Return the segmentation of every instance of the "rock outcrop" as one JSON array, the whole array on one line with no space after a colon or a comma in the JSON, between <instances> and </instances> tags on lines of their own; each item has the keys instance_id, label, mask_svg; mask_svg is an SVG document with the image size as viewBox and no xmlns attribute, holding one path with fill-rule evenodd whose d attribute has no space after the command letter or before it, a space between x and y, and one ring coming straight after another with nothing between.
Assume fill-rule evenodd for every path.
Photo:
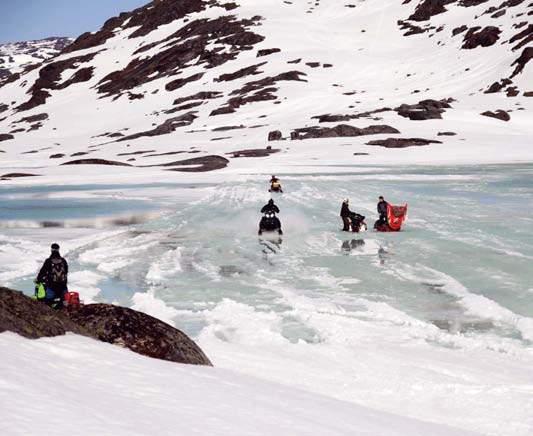
<instances>
[{"instance_id":1,"label":"rock outcrop","mask_svg":"<svg viewBox=\"0 0 533 436\"><path fill-rule=\"evenodd\" d=\"M198 346L181 331L159 320L141 312L118 306L103 304L92 304L58 311L19 292L0 287L0 333L10 331L31 339L59 336L69 332L86 336L123 347L146 356L181 363L200 365L212 365L208 358Z\"/></svg>"},{"instance_id":2,"label":"rock outcrop","mask_svg":"<svg viewBox=\"0 0 533 436\"><path fill-rule=\"evenodd\" d=\"M313 127L297 129L291 132L291 140L300 139L320 138L343 137L353 137L377 134L394 134L401 133L396 129L387 125L374 125L363 128L359 128L345 124L341 124L331 128L327 127Z\"/></svg>"}]
</instances>

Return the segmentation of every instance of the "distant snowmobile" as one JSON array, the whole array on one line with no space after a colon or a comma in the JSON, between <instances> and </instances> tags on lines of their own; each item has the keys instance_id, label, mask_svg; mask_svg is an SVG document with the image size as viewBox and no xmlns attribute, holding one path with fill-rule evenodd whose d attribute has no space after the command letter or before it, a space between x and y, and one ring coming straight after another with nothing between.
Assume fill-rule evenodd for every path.
<instances>
[{"instance_id":1,"label":"distant snowmobile","mask_svg":"<svg viewBox=\"0 0 533 436\"><path fill-rule=\"evenodd\" d=\"M282 235L283 233L281 227L281 223L278 217L272 212L268 211L264 213L264 214L260 221L258 235L262 235L266 233L278 235Z\"/></svg>"},{"instance_id":2,"label":"distant snowmobile","mask_svg":"<svg viewBox=\"0 0 533 436\"><path fill-rule=\"evenodd\" d=\"M374 225L374 229L379 232L395 232L400 231L403 224L407 217L407 204L400 206L395 206L388 204L387 207L387 211L386 220L380 219L376 221Z\"/></svg>"},{"instance_id":3,"label":"distant snowmobile","mask_svg":"<svg viewBox=\"0 0 533 436\"><path fill-rule=\"evenodd\" d=\"M269 192L283 193L283 191L281 185L281 184L278 178L274 176L273 175L270 181L270 187Z\"/></svg>"}]
</instances>

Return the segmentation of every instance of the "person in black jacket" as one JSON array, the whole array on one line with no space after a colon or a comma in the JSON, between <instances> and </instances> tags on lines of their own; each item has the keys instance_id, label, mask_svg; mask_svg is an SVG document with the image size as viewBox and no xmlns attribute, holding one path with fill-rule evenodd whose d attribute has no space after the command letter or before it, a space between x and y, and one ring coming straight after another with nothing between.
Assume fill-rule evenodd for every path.
<instances>
[{"instance_id":1,"label":"person in black jacket","mask_svg":"<svg viewBox=\"0 0 533 436\"><path fill-rule=\"evenodd\" d=\"M65 295L67 291L68 262L59 254L60 246L56 243L55 243L51 245L51 253L50 257L46 259L41 269L40 270L36 280L37 283L43 283L46 289L46 295L45 302L52 307L57 308L62 308Z\"/></svg>"},{"instance_id":2,"label":"person in black jacket","mask_svg":"<svg viewBox=\"0 0 533 436\"><path fill-rule=\"evenodd\" d=\"M387 209L388 203L385 201L383 196L380 196L379 199L377 206L377 211L379 215L379 219L378 221L380 225L382 224L386 224L387 222Z\"/></svg>"},{"instance_id":3,"label":"person in black jacket","mask_svg":"<svg viewBox=\"0 0 533 436\"><path fill-rule=\"evenodd\" d=\"M343 227L342 231L350 231L350 222L351 224L350 216L351 216L353 212L349 210L349 199L344 199L344 200L341 207L340 215L343 221Z\"/></svg>"},{"instance_id":4,"label":"person in black jacket","mask_svg":"<svg viewBox=\"0 0 533 436\"><path fill-rule=\"evenodd\" d=\"M261 213L279 213L280 211L278 207L274 204L274 200L272 199L270 199L266 205L261 209Z\"/></svg>"}]
</instances>

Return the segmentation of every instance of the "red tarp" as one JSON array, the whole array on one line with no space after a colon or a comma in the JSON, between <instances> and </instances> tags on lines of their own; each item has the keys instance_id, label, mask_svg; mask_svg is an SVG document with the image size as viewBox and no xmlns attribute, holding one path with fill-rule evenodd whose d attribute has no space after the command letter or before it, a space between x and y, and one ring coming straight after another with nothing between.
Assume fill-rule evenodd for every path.
<instances>
[{"instance_id":1,"label":"red tarp","mask_svg":"<svg viewBox=\"0 0 533 436\"><path fill-rule=\"evenodd\" d=\"M407 214L407 204L400 206L396 206L388 204L387 207L387 221L391 231L400 231L402 225L406 218Z\"/></svg>"}]
</instances>

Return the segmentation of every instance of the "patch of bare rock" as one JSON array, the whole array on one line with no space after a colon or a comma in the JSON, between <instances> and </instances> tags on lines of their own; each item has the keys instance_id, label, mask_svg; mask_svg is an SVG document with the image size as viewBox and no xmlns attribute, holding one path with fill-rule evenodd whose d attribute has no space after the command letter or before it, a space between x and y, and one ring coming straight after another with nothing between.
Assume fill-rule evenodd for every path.
<instances>
[{"instance_id":1,"label":"patch of bare rock","mask_svg":"<svg viewBox=\"0 0 533 436\"><path fill-rule=\"evenodd\" d=\"M266 157L272 154L277 153L281 151L280 149L265 148L261 149L251 149L239 150L228 153L225 154L230 155L234 158L247 157Z\"/></svg>"},{"instance_id":2,"label":"patch of bare rock","mask_svg":"<svg viewBox=\"0 0 533 436\"><path fill-rule=\"evenodd\" d=\"M19 292L0 287L0 333L9 331L31 339L60 336L70 333L86 336L132 350L137 353L154 358L180 363L212 366L211 362L199 347L187 336L179 330L159 320L141 312L119 306L104 304L90 304L62 310L54 310L42 303L32 299Z\"/></svg>"},{"instance_id":3,"label":"patch of bare rock","mask_svg":"<svg viewBox=\"0 0 533 436\"><path fill-rule=\"evenodd\" d=\"M118 166L124 166L131 167L132 165L123 162L107 160L105 159L91 158L93 159L80 159L66 162L61 164L62 166L71 165L97 165Z\"/></svg>"},{"instance_id":4,"label":"patch of bare rock","mask_svg":"<svg viewBox=\"0 0 533 436\"><path fill-rule=\"evenodd\" d=\"M193 158L156 165L149 165L149 167L165 167L172 171L191 172L206 172L225 168L229 162L229 160L221 156L215 155L210 155L194 158Z\"/></svg>"},{"instance_id":5,"label":"patch of bare rock","mask_svg":"<svg viewBox=\"0 0 533 436\"><path fill-rule=\"evenodd\" d=\"M373 140L366 143L368 145L385 147L386 148L405 148L415 146L421 146L428 145L434 143L442 144L441 141L423 139L421 138L388 138L381 140Z\"/></svg>"},{"instance_id":6,"label":"patch of bare rock","mask_svg":"<svg viewBox=\"0 0 533 436\"><path fill-rule=\"evenodd\" d=\"M400 132L396 129L387 125L374 125L364 128L360 128L344 124L340 124L334 127L320 127L316 126L296 129L291 132L291 140L299 140L315 138L347 137L355 137L367 135L382 134L399 134Z\"/></svg>"},{"instance_id":7,"label":"patch of bare rock","mask_svg":"<svg viewBox=\"0 0 533 436\"><path fill-rule=\"evenodd\" d=\"M489 117L498 119L504 121L509 121L511 118L508 112L507 112L503 110L499 109L495 111L486 111L482 113L481 114L481 115Z\"/></svg>"}]
</instances>

